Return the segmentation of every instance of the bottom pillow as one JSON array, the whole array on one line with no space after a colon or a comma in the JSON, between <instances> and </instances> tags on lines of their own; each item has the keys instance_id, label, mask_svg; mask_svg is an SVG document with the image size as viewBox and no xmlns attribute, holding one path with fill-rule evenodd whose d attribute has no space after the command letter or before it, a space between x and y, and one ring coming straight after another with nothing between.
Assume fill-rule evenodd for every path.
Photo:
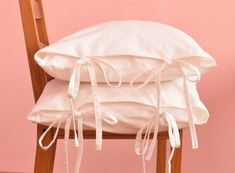
<instances>
[{"instance_id":1,"label":"bottom pillow","mask_svg":"<svg viewBox=\"0 0 235 173\"><path fill-rule=\"evenodd\" d=\"M184 88L182 79L161 83L161 101L157 100L157 91L154 83L138 89L134 89L127 84L122 84L121 87L110 87L105 84L99 84L98 90L99 94L99 100L101 103L101 117L96 117L95 112L93 98L91 91L91 87L89 83L81 83L79 93L72 103L67 94L68 83L54 79L47 84L41 96L28 116L29 120L39 124L49 125L49 127L41 137L39 141L40 145L43 149L48 149L54 142L53 140L47 147L42 144L43 138L52 127L57 127L56 137L59 128L65 128L65 141L68 142L69 129L74 129L75 137L75 143L82 153L83 139L83 129L92 129L99 128L107 132L127 134L137 134L135 150L137 154L142 154L144 159L150 159L155 145L158 131L168 131L171 147L176 148L180 146L179 134L178 129L188 127L189 118L184 93ZM188 91L193 114L193 119L194 123L199 125L207 122L209 115L207 110L200 100L194 83L188 83ZM79 157L76 168L78 172L81 158ZM154 132L154 136L150 144L150 133ZM101 123L96 124L97 118L102 119ZM159 102L161 106L159 111L157 110ZM96 134L98 138L101 134ZM142 140L142 134L145 134ZM68 173L68 163L67 166Z\"/></svg>"},{"instance_id":2,"label":"bottom pillow","mask_svg":"<svg viewBox=\"0 0 235 173\"><path fill-rule=\"evenodd\" d=\"M98 90L100 94L100 100L102 104L102 110L103 116L107 118L110 116L113 121L119 120L115 125L105 124L103 126L104 131L118 133L135 133L156 113L157 95L155 84L150 84L142 88L134 89L127 84L124 84L120 87L110 87L105 84L99 84ZM68 83L54 79L47 84L41 96L27 117L31 121L42 124L47 125L56 120L64 120L70 117L72 113L70 101L67 96L67 91ZM161 111L169 112L175 119L179 127L180 128L187 127L188 121L187 110L186 110L182 78L174 81L164 82L161 83ZM75 117L83 116L83 122L86 128L95 128L95 122L93 100L91 92L91 87L89 83L81 83L79 94L75 100L76 109L76 113ZM195 124L201 125L207 122L209 115L207 110L203 103L201 102L196 89L196 85L193 83L188 83L189 90L192 107L193 107L194 119ZM164 122L162 125L164 128Z\"/></svg>"}]
</instances>

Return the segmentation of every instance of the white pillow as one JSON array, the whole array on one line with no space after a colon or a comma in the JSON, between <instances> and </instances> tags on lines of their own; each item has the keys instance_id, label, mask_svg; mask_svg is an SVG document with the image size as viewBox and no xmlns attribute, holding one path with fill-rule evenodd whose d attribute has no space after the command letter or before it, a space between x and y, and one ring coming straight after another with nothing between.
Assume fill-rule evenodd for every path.
<instances>
[{"instance_id":1,"label":"white pillow","mask_svg":"<svg viewBox=\"0 0 235 173\"><path fill-rule=\"evenodd\" d=\"M99 24L75 33L40 50L35 55L35 59L42 68L50 75L58 79L69 81L74 68L75 64L86 63L86 61L82 61L82 59L87 58L87 60L93 62L89 64L95 69L97 80L99 82L105 82L103 73L106 74L109 82L119 82L118 74L122 77L122 82L130 82L133 78L135 76L141 72L148 72L159 67L159 65L165 62L171 66L165 66L162 75L162 80L169 80L177 78L182 75L178 65L187 69L186 74L187 75L195 73L195 69L202 73L214 67L216 64L215 60L207 53L189 36L185 33L173 27L155 22L143 21L136 21L115 21ZM91 80L87 74L87 70L84 66L81 71L81 81L87 82ZM144 75L135 80L138 82L142 82L146 79Z\"/></svg>"},{"instance_id":2,"label":"white pillow","mask_svg":"<svg viewBox=\"0 0 235 173\"><path fill-rule=\"evenodd\" d=\"M136 146L136 153L145 156L145 159L150 159L156 142L156 136L159 131L169 130L170 141L173 148L178 147L180 144L178 132L178 128L188 127L189 116L187 107L185 104L183 78L169 82L163 82L161 85L161 102L158 102L157 90L155 84L149 84L139 89L134 89L127 84L123 84L120 88L111 88L106 84L99 84L98 92L100 93L100 101L102 104L101 110L103 122L99 128L95 122L96 117L93 104L94 104L93 97L90 91L92 86L88 83L82 83L80 87L80 93L74 100L73 104L67 96L67 91L68 83L57 80L50 81L46 86L41 96L29 115L28 119L34 122L50 126L41 137L39 142L43 149L48 149L53 143L54 139L48 146L43 146L42 141L44 137L50 129L52 127L65 128L65 139L66 155L68 155L67 150L67 144L69 133L69 129L74 127L76 121L78 125L74 128L76 145L79 146L80 152L82 152L83 140L82 134L83 124L85 129L103 128L104 131L115 133L137 133ZM197 124L202 124L206 123L209 116L208 111L200 100L196 90L196 85L193 83L189 83L188 88L190 95L190 102L192 109L194 122ZM142 144L142 133L151 134L149 133L154 131L154 137L150 145L149 138L146 134ZM161 110L157 110L158 106L158 103L160 103ZM80 163L81 158L79 158L77 163ZM78 136L75 129L78 128ZM73 126L71 126L71 122L74 122ZM79 170L79 165L75 167ZM54 140L55 139L57 134L56 132Z\"/></svg>"},{"instance_id":3,"label":"white pillow","mask_svg":"<svg viewBox=\"0 0 235 173\"><path fill-rule=\"evenodd\" d=\"M41 96L29 115L28 116L28 120L41 124L50 125L50 126L41 137L39 142L43 149L48 149L53 143L54 139L48 146L43 146L42 142L44 137L50 129L52 127L65 128L65 135L66 141L68 140L69 132L69 128L74 129L76 146L80 146L80 152L82 152L83 140L82 134L83 128L88 129L100 128L107 132L129 134L137 134L135 150L137 154L142 154L146 159L150 159L156 142L156 138L158 131L164 131L168 130L171 144L173 148L179 147L180 143L178 128L183 128L188 127L189 116L187 107L185 104L183 79L180 79L168 82L163 82L161 85L161 102L158 101L156 86L153 84L149 84L139 89L134 89L127 84L123 84L120 88L111 88L106 84L100 84L98 90L100 94L100 101L102 105L101 110L103 123L97 126L96 122L96 117L94 107L93 97L91 93L91 85L88 83L81 83L79 95L74 100L73 104L67 96L67 91L68 83L54 79L47 84ZM188 87L191 107L193 112L193 118L195 123L199 125L207 122L209 115L207 110L200 100L194 83L189 83ZM150 142L149 135L146 135L142 141L142 133L149 134L154 131L154 137L151 143ZM160 102L160 110L157 110L158 106L157 106ZM71 122L74 122L73 126L70 126ZM76 130L78 127L78 136ZM64 145L67 147L67 141ZM79 158L78 164L82 158ZM56 132L54 140L55 139L57 134Z\"/></svg>"},{"instance_id":4,"label":"white pillow","mask_svg":"<svg viewBox=\"0 0 235 173\"><path fill-rule=\"evenodd\" d=\"M138 89L131 88L128 84L124 84L119 88L111 88L106 85L108 84L99 84L98 90L100 94L100 98L102 111L102 116L108 118L114 122L118 121L118 122L113 129L113 125L107 124L103 126L104 131L118 133L136 133L156 112L156 107L158 100L156 88L154 84L149 84L145 87ZM28 120L38 123L48 125L54 121L65 120L72 116L71 104L69 99L67 96L67 91L68 83L55 79L49 82L48 82L42 94L37 102L28 116ZM161 83L161 111L166 111L172 114L180 128L187 127L188 123L187 108L185 104L184 92L182 79L179 79ZM81 83L79 95L75 99L74 105L76 105L76 117L84 114L84 124L95 129L93 97L91 93L91 85L88 83ZM199 125L206 123L209 115L207 110L201 101L196 90L196 85L190 82L188 86L190 95L191 103L193 110L195 123ZM139 107L143 107L143 109L139 109Z\"/></svg>"}]
</instances>

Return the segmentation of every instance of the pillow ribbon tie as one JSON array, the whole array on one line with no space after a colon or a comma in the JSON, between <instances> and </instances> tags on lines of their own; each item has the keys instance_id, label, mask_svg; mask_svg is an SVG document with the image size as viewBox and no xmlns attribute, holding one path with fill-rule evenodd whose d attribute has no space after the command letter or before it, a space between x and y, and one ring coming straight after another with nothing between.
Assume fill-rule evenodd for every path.
<instances>
[{"instance_id":1,"label":"pillow ribbon tie","mask_svg":"<svg viewBox=\"0 0 235 173\"><path fill-rule=\"evenodd\" d=\"M148 123L137 132L136 140L135 145L135 150L138 155L142 155L143 167L143 172L146 173L145 162L145 160L150 160L152 155L153 154L157 139L159 124L160 118L164 118L164 119L168 125L168 134L170 142L172 149L168 162L168 172L170 173L171 171L171 162L175 149L176 148L180 147L180 137L178 128L175 120L173 116L170 114L166 112L162 112L162 113L152 117ZM151 143L150 142L150 134L154 131L153 137ZM142 137L144 132L145 132L143 140Z\"/></svg>"},{"instance_id":2,"label":"pillow ribbon tie","mask_svg":"<svg viewBox=\"0 0 235 173\"><path fill-rule=\"evenodd\" d=\"M77 150L77 153L74 172L77 173L79 173L81 163L83 152L83 117L81 116L77 118L78 138L78 144L79 146ZM71 118L69 118L66 120L65 127L65 136L64 145L65 161L66 173L69 173L69 158L68 149L68 145L70 130L71 122Z\"/></svg>"},{"instance_id":3,"label":"pillow ribbon tie","mask_svg":"<svg viewBox=\"0 0 235 173\"><path fill-rule=\"evenodd\" d=\"M46 150L52 146L55 141L56 141L60 126L62 122L63 121L57 120L55 122L54 120L51 124L44 132L40 137L38 142L39 142L40 147L44 150ZM52 140L49 144L45 145L43 144L43 140L53 127L56 126L57 123L57 127Z\"/></svg>"},{"instance_id":4,"label":"pillow ribbon tie","mask_svg":"<svg viewBox=\"0 0 235 173\"><path fill-rule=\"evenodd\" d=\"M69 173L69 165L68 144L70 131L71 121L72 118L71 117L66 120L61 120L60 120L52 122L51 124L46 130L40 137L39 140L39 144L42 149L45 150L49 149L53 144L56 141L61 123L63 123L65 121L65 128L64 141L64 145L65 161L66 173ZM79 171L81 161L83 150L83 128L82 124L83 124L82 116L81 116L77 118L78 136L78 146L77 157L75 167L75 173L78 173ZM55 131L52 141L47 145L43 145L42 142L45 137L49 132L57 123L56 133Z\"/></svg>"},{"instance_id":5,"label":"pillow ribbon tie","mask_svg":"<svg viewBox=\"0 0 235 173\"><path fill-rule=\"evenodd\" d=\"M157 105L157 109L160 110L160 103L161 99L160 94L161 75L161 71L166 68L166 67L174 64L175 65L179 68L184 77L183 82L184 93L186 106L187 108L189 125L190 133L191 134L192 146L193 150L198 148L198 144L196 130L194 121L193 116L193 110L189 93L188 89L188 85L187 83L188 81L192 82L196 82L200 80L201 75L198 69L193 65L187 62L177 59L167 59L160 64L160 67L154 68L152 70L144 71L146 72L141 72L134 77L130 83L131 86L135 88L139 88L146 86L149 83L154 80L157 86L157 91L158 99L157 99L159 104ZM144 74L146 74L147 72L147 77L145 81L141 84L137 84L137 86L138 87L134 86L136 80ZM192 74L187 74L186 70L185 69L189 70L194 73Z\"/></svg>"},{"instance_id":6,"label":"pillow ribbon tie","mask_svg":"<svg viewBox=\"0 0 235 173\"><path fill-rule=\"evenodd\" d=\"M183 81L185 101L187 109L188 115L189 126L191 137L192 147L193 149L197 149L198 147L198 143L196 129L194 119L193 107L192 106L191 100L188 89L188 81L191 82L196 82L200 80L201 76L200 72L199 71L196 67L189 63L179 60L175 60L176 66L177 64L181 71L184 76ZM196 78L190 79L191 75L187 75L187 74L185 71L185 69L191 70Z\"/></svg>"},{"instance_id":7,"label":"pillow ribbon tie","mask_svg":"<svg viewBox=\"0 0 235 173\"><path fill-rule=\"evenodd\" d=\"M39 140L39 144L42 149L46 150L51 147L56 140L58 135L59 129L61 125L61 123L65 122L65 126L64 131L65 129L64 142L65 164L66 169L66 173L69 173L69 159L68 148L68 144L70 133L71 122L73 119L76 124L76 120L77 121L77 125L75 124L75 127L73 124L75 130L73 131L76 132L74 135L77 135L77 147L78 147L75 165L75 173L79 173L81 163L83 152L83 117L85 114L81 115L83 114L79 112L75 112L75 110L73 110L72 109L74 117L70 117L65 120L57 120L51 123L51 124L46 130L40 137ZM43 143L42 142L45 137L56 124L57 124L56 132L54 134L52 141L47 145L43 145ZM113 115L109 115L105 114L105 115L102 119L102 120L111 125L114 125L118 123L118 120Z\"/></svg>"},{"instance_id":8,"label":"pillow ribbon tie","mask_svg":"<svg viewBox=\"0 0 235 173\"><path fill-rule=\"evenodd\" d=\"M121 84L121 77L119 73L110 65L99 60L94 58L81 58L81 59L77 61L73 70L69 84L68 91L68 95L71 100L71 106L73 110L74 108L74 101L78 93L80 86L81 71L82 67L86 68L90 77L92 92L94 103L95 116L96 128L96 149L101 151L102 147L102 113L100 99L98 91L97 81L96 77L95 70L96 67L102 71L105 81L106 82L108 86L113 87L120 86ZM115 85L110 82L107 76L105 69L105 67L109 69L110 72L118 77L118 83ZM78 146L78 142L77 137L76 130L74 131L75 135L75 145ZM75 121L74 123L73 122L75 128ZM74 117L73 120L74 122Z\"/></svg>"}]
</instances>

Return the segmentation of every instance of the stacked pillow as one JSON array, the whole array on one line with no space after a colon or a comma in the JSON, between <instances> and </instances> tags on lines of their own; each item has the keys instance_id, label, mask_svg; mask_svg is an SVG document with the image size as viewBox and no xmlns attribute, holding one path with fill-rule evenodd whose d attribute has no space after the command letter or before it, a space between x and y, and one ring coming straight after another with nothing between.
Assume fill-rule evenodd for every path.
<instances>
[{"instance_id":1,"label":"stacked pillow","mask_svg":"<svg viewBox=\"0 0 235 173\"><path fill-rule=\"evenodd\" d=\"M156 142L158 131L168 131L173 153L175 148L180 147L179 128L190 127L193 149L198 147L195 124L205 124L209 115L205 107L199 98L195 84L200 78L201 74L216 66L216 61L208 54L189 36L181 31L169 26L155 22L137 21L115 21L97 25L78 32L58 41L53 44L38 51L35 55L35 60L45 71L56 79L48 83L42 95L29 115L29 120L38 123L49 125L48 129L38 141L43 149L49 148L53 141L47 146L43 146L42 140L51 127L65 128L65 140L66 148L69 134L69 129L73 128L75 135L75 144L80 152L75 171L79 171L83 142L82 129L96 129L96 146L100 151L102 144L102 131L117 133L137 133L135 150L137 154L141 154L144 160L151 158ZM154 132L154 136L150 143L150 132ZM68 165L66 158L67 172L69 172Z\"/></svg>"}]
</instances>

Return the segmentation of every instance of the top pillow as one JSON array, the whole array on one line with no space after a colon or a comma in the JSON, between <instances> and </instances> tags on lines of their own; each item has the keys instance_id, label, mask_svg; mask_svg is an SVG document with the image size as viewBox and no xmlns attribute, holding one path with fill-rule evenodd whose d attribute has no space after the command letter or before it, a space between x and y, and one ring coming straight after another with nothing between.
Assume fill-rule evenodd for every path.
<instances>
[{"instance_id":1,"label":"top pillow","mask_svg":"<svg viewBox=\"0 0 235 173\"><path fill-rule=\"evenodd\" d=\"M75 33L40 50L35 55L35 59L42 68L50 75L58 79L69 81L73 72L75 66L80 66L80 81L89 82L90 80L87 68L81 67L87 63L95 70L97 82L121 82L142 82L147 78L145 77L160 67L164 63L162 70L161 80L171 80L182 76L182 71L180 67L184 69L185 76L194 76L207 71L216 65L215 60L198 45L198 43L185 33L173 27L155 22L143 21L113 21L94 26Z\"/></svg>"}]
</instances>

